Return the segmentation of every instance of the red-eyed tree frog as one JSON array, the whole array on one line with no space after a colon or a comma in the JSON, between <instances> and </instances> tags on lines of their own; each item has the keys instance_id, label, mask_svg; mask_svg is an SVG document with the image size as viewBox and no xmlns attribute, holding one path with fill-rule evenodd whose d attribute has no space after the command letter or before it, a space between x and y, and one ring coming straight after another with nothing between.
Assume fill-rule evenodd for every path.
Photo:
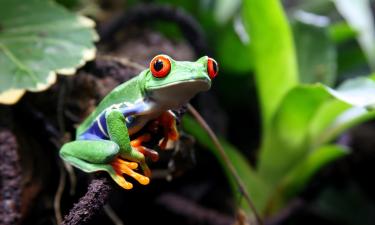
<instances>
[{"instance_id":1,"label":"red-eyed tree frog","mask_svg":"<svg viewBox=\"0 0 375 225\"><path fill-rule=\"evenodd\" d=\"M131 176L141 184L147 185L151 173L145 161L145 155L157 160L157 153L141 145L151 139L150 133L145 133L132 140L129 138L145 127L153 123L157 123L163 127L163 138L159 144L161 149L165 148L167 140L178 140L178 135L175 118L171 110L180 108L199 92L209 90L212 79L218 74L218 65L214 59L204 56L194 62L182 61L176 61L166 55L158 55L151 60L149 68L143 71L137 76L115 88L103 99L91 114L77 129L76 140L63 145L60 151L60 155L65 161L86 172L106 171L118 185L125 189L130 189L134 186L124 178L124 174ZM142 168L144 175L134 172L138 165Z\"/></svg>"}]
</instances>

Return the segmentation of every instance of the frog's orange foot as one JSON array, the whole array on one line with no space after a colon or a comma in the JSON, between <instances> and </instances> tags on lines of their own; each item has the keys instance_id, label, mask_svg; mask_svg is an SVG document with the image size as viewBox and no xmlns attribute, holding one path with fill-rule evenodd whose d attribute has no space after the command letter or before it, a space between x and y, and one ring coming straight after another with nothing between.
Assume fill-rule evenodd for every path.
<instances>
[{"instance_id":1,"label":"frog's orange foot","mask_svg":"<svg viewBox=\"0 0 375 225\"><path fill-rule=\"evenodd\" d=\"M138 173L133 171L135 169L138 167L138 164L134 162L128 162L118 157L111 162L111 166L112 166L116 173L116 175L114 178L115 182L125 189L130 189L134 186L129 182L124 179L123 174L126 174L132 177L140 183L140 184L145 185L149 184L150 180L149 178Z\"/></svg>"}]
</instances>

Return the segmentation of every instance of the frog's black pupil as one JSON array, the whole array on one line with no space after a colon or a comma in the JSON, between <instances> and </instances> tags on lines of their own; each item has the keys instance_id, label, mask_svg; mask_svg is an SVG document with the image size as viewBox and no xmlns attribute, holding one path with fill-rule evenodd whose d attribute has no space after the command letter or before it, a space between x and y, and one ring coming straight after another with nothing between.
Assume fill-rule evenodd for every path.
<instances>
[{"instance_id":1,"label":"frog's black pupil","mask_svg":"<svg viewBox=\"0 0 375 225\"><path fill-rule=\"evenodd\" d=\"M212 67L215 74L217 73L217 63L213 61L212 63Z\"/></svg>"},{"instance_id":2,"label":"frog's black pupil","mask_svg":"<svg viewBox=\"0 0 375 225\"><path fill-rule=\"evenodd\" d=\"M154 64L154 68L156 71L160 71L163 67L163 61L159 59L157 60L156 60Z\"/></svg>"}]
</instances>

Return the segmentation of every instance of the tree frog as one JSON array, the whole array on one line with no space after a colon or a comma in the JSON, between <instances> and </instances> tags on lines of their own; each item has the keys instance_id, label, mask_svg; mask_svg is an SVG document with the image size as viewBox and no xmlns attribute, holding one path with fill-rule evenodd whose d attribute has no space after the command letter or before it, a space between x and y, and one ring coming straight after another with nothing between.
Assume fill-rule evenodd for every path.
<instances>
[{"instance_id":1,"label":"tree frog","mask_svg":"<svg viewBox=\"0 0 375 225\"><path fill-rule=\"evenodd\" d=\"M137 76L113 89L99 104L91 114L77 129L76 140L63 145L60 151L60 155L65 161L86 172L106 171L118 185L125 189L130 189L134 186L124 178L124 174L131 176L141 184L145 185L149 184L150 170L145 161L145 156L157 158L156 152L142 145L152 138L150 134L146 132L131 140L131 137L145 127L156 122L163 127L163 138L159 144L160 148L164 148L168 140L178 140L178 134L175 119L171 110L180 108L199 92L210 90L211 80L218 74L218 64L214 59L204 56L194 62L184 61L177 61L166 55L158 55L151 60L149 68L143 71ZM144 175L133 171L138 167L138 163L143 171Z\"/></svg>"}]
</instances>

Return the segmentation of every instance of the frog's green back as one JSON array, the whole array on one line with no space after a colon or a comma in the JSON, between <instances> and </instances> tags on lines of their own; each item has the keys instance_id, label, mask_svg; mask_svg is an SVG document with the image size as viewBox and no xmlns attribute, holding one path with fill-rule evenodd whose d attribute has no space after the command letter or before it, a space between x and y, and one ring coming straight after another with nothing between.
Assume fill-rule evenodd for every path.
<instances>
[{"instance_id":1,"label":"frog's green back","mask_svg":"<svg viewBox=\"0 0 375 225\"><path fill-rule=\"evenodd\" d=\"M144 73L143 71L141 74L137 76L118 86L109 93L105 97L99 104L96 108L90 115L89 117L85 119L83 123L77 128L77 137L89 128L92 123L97 117L100 114L107 108L114 104L125 102L130 102L132 103L143 97L142 83L141 80Z\"/></svg>"}]
</instances>

